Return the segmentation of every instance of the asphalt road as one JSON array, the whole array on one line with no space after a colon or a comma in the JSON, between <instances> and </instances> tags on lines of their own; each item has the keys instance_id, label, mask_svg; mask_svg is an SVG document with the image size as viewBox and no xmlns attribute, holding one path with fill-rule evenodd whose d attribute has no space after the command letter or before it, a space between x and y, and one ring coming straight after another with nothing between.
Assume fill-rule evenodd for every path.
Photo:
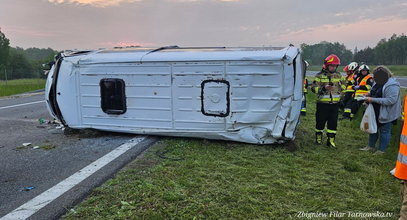
<instances>
[{"instance_id":1,"label":"asphalt road","mask_svg":"<svg viewBox=\"0 0 407 220\"><path fill-rule=\"evenodd\" d=\"M85 130L80 132L70 132L57 129L58 124L40 124L38 119L52 120L46 109L43 94L37 94L4 99L0 99L0 165L1 169L0 176L0 219L11 212L77 172L135 137L135 135L129 135ZM149 147L156 139L151 137L147 137L139 143L74 187L33 214L30 219L57 219L67 210L86 196L92 188L100 185L126 164L137 157L140 153ZM32 143L27 147L22 147L23 143ZM40 148L34 149L35 145Z\"/></svg>"}]
</instances>

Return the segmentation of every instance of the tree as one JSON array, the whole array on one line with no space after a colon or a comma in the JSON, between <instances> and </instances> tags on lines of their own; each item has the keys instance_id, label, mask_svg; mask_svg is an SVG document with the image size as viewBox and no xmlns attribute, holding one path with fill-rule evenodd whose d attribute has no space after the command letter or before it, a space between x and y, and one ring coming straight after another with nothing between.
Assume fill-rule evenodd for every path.
<instances>
[{"instance_id":1,"label":"tree","mask_svg":"<svg viewBox=\"0 0 407 220\"><path fill-rule=\"evenodd\" d=\"M33 67L24 54L20 51L18 49L12 48L10 51L10 60L8 68L12 79L31 78L36 78L39 76L33 71Z\"/></svg>"},{"instance_id":2,"label":"tree","mask_svg":"<svg viewBox=\"0 0 407 220\"><path fill-rule=\"evenodd\" d=\"M388 40L384 38L380 40L374 48L369 47L359 51L354 55L356 61L361 62L372 64L397 65L407 65L407 37L403 34L400 36L393 34Z\"/></svg>"},{"instance_id":3,"label":"tree","mask_svg":"<svg viewBox=\"0 0 407 220\"><path fill-rule=\"evenodd\" d=\"M318 44L311 45L303 44L301 46L303 57L306 60L312 65L316 65L321 64L322 66L323 61L327 56L331 54L335 54L340 58L342 63L349 63L352 59L353 55L351 51L347 49L344 45L337 42L333 43L323 41Z\"/></svg>"},{"instance_id":4,"label":"tree","mask_svg":"<svg viewBox=\"0 0 407 220\"><path fill-rule=\"evenodd\" d=\"M364 49L359 51L358 53L354 55L354 61L358 62L359 63L372 64L376 63L375 60L375 58L374 49L368 47Z\"/></svg>"},{"instance_id":5,"label":"tree","mask_svg":"<svg viewBox=\"0 0 407 220\"><path fill-rule=\"evenodd\" d=\"M1 32L1 27L0 30L0 70L2 73L5 67L6 69L7 63L8 65L9 55L9 39L6 38L5 34ZM0 74L0 75L4 75L2 74Z\"/></svg>"}]
</instances>

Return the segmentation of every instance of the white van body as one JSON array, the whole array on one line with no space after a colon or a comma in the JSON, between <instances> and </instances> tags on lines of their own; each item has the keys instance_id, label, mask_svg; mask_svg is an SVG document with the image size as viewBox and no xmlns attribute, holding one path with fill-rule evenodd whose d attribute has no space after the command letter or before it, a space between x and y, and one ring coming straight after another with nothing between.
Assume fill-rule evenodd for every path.
<instances>
[{"instance_id":1,"label":"white van body","mask_svg":"<svg viewBox=\"0 0 407 220\"><path fill-rule=\"evenodd\" d=\"M63 53L50 70L46 87L46 98L50 113L66 126L76 129L90 128L108 131L141 134L192 137L227 140L258 144L280 143L295 138L295 132L299 119L303 89L304 65L299 49L294 47L278 48L189 48L165 47L160 49L136 48L118 48L107 50L85 51Z\"/></svg>"}]
</instances>

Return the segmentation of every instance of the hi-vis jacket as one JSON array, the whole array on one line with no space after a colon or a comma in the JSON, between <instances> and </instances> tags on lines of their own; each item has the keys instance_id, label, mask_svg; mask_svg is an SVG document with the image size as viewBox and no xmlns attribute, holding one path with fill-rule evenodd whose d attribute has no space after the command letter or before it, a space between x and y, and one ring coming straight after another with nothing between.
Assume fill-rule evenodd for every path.
<instances>
[{"instance_id":1,"label":"hi-vis jacket","mask_svg":"<svg viewBox=\"0 0 407 220\"><path fill-rule=\"evenodd\" d=\"M351 93L355 92L355 89L354 91L353 87L355 83L354 75L356 74L353 73L348 75L345 78L346 85L346 89L342 92Z\"/></svg>"},{"instance_id":2,"label":"hi-vis jacket","mask_svg":"<svg viewBox=\"0 0 407 220\"><path fill-rule=\"evenodd\" d=\"M355 97L363 95L368 95L373 85L373 77L369 74L365 76L361 75L357 80L356 82L360 88L355 91Z\"/></svg>"},{"instance_id":3,"label":"hi-vis jacket","mask_svg":"<svg viewBox=\"0 0 407 220\"><path fill-rule=\"evenodd\" d=\"M400 144L398 157L396 163L396 168L394 176L398 178L403 180L407 180L407 121L405 118L404 121L402 132L400 138ZM406 115L407 113L407 96L405 97L404 106L404 115Z\"/></svg>"},{"instance_id":4,"label":"hi-vis jacket","mask_svg":"<svg viewBox=\"0 0 407 220\"><path fill-rule=\"evenodd\" d=\"M329 71L323 70L316 75L312 85L311 88L312 91L317 94L317 102L322 103L327 103L331 104L338 103L340 100L342 91L346 89L346 83L344 78L339 72L331 73L327 72ZM332 90L328 91L325 87L325 86L330 85L332 86Z\"/></svg>"}]
</instances>

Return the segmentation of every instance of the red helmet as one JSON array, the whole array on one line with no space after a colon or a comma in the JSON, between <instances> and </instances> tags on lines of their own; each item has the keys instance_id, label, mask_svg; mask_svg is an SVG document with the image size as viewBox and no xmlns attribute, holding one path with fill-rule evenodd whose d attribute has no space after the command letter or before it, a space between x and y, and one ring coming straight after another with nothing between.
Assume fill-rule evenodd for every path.
<instances>
[{"instance_id":1,"label":"red helmet","mask_svg":"<svg viewBox=\"0 0 407 220\"><path fill-rule=\"evenodd\" d=\"M324 63L326 66L331 65L340 65L340 61L339 57L334 54L329 55L326 59L325 57Z\"/></svg>"},{"instance_id":2,"label":"red helmet","mask_svg":"<svg viewBox=\"0 0 407 220\"><path fill-rule=\"evenodd\" d=\"M349 72L350 71L348 65L346 65L343 69L344 72Z\"/></svg>"}]
</instances>

